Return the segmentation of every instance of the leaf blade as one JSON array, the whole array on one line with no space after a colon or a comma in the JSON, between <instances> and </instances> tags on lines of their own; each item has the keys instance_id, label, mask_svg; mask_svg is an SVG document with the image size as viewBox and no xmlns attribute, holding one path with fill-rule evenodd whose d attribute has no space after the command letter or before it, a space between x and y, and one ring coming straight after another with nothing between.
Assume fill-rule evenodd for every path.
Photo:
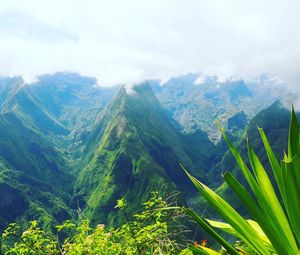
<instances>
[{"instance_id":1,"label":"leaf blade","mask_svg":"<svg viewBox=\"0 0 300 255\"><path fill-rule=\"evenodd\" d=\"M203 229L207 231L208 235L209 234L224 247L229 254L234 255L240 255L232 245L230 244L222 237L215 231L214 231L210 225L206 222L198 215L192 210L188 208L186 209L185 209L187 214L193 218Z\"/></svg>"}]
</instances>

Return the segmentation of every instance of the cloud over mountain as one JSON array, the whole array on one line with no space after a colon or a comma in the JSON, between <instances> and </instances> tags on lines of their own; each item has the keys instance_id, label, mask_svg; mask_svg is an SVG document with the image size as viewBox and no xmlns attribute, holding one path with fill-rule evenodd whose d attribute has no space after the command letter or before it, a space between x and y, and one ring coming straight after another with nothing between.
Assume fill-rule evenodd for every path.
<instances>
[{"instance_id":1,"label":"cloud over mountain","mask_svg":"<svg viewBox=\"0 0 300 255\"><path fill-rule=\"evenodd\" d=\"M134 0L130 1L73 1L3 0L0 7L0 75L22 75L28 77L56 71L73 71L88 75L96 76L103 85L118 83L133 83L149 78L164 78L198 70L205 74L226 77L248 78L264 73L276 76L279 80L296 86L300 80L298 69L300 62L300 32L298 28L300 3L294 0L284 1L244 1L230 0L224 1L208 0L198 1L194 0L182 1L177 0L147 1Z\"/></svg>"}]
</instances>

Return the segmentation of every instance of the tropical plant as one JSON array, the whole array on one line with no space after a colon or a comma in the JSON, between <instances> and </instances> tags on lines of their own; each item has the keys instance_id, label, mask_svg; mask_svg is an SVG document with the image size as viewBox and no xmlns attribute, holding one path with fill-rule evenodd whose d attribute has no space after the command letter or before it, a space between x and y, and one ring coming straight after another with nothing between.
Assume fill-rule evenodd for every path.
<instances>
[{"instance_id":1,"label":"tropical plant","mask_svg":"<svg viewBox=\"0 0 300 255\"><path fill-rule=\"evenodd\" d=\"M191 175L183 168L192 182L202 194L207 201L218 213L224 222L215 221L202 218L190 208L185 211L209 234L223 247L220 251L216 251L201 245L193 246L190 249L196 254L259 254L266 255L270 254L291 255L300 254L299 248L300 238L300 155L299 126L294 109L292 109L288 141L288 154L284 153L283 159L280 164L277 159L263 130L258 128L274 176L275 184L272 183L264 167L248 141L248 156L252 172L235 147L230 141L223 130L221 129L224 138L228 144L230 149L250 188L250 192L229 172L225 173L224 179L245 206L252 217L252 220L246 220L227 202L215 192L204 184ZM232 245L215 230L217 229L226 232L236 237L239 241ZM275 192L276 188L277 184L279 192Z\"/></svg>"},{"instance_id":2,"label":"tropical plant","mask_svg":"<svg viewBox=\"0 0 300 255\"><path fill-rule=\"evenodd\" d=\"M169 205L163 198L159 196L158 192L152 192L152 196L148 201L143 204L144 210L140 213L133 215L134 219L124 224L119 228L106 231L104 224L100 224L94 229L90 228L88 220L84 220L82 224L78 225L68 222L57 228L61 231L67 231L69 237L65 239L64 243L62 246L63 250L69 255L86 254L99 254L103 255L118 254L152 254L178 254L180 249L176 242L171 236L169 229L168 220L173 216L169 214L175 212L173 211L163 210ZM121 198L117 202L116 208L120 210L124 210L126 206L125 198Z\"/></svg>"},{"instance_id":3,"label":"tropical plant","mask_svg":"<svg viewBox=\"0 0 300 255\"><path fill-rule=\"evenodd\" d=\"M179 245L174 237L176 235L175 230L171 231L169 222L177 215L175 210L165 210L170 205L156 192L152 192L152 197L143 204L144 208L142 212L136 214L127 222L119 228L113 229L109 229L103 224L98 224L95 228L91 227L88 219L81 219L79 223L75 223L71 221L66 221L61 225L55 226L58 232L58 236L48 232L38 227L37 221L33 221L29 223L29 227L25 229L14 223L9 226L2 234L0 241L0 254L11 255L86 255L92 255L96 254L101 255L135 255L133 254L158 255L162 254L169 255L191 255L191 251L183 248ZM117 203L116 208L123 211L126 206L125 198L121 198Z\"/></svg>"},{"instance_id":4,"label":"tropical plant","mask_svg":"<svg viewBox=\"0 0 300 255\"><path fill-rule=\"evenodd\" d=\"M3 232L0 249L0 254L11 255L40 255L49 254L53 255L60 254L59 249L58 242L56 238L52 233L48 233L38 227L37 221L31 221L28 228L24 231L21 231L21 227L14 223L10 224L8 228Z\"/></svg>"}]
</instances>

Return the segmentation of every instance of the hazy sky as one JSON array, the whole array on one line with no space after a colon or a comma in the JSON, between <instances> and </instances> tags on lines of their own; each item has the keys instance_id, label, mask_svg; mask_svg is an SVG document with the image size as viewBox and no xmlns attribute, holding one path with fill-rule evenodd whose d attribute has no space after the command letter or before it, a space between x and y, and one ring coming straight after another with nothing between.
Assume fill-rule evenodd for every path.
<instances>
[{"instance_id":1,"label":"hazy sky","mask_svg":"<svg viewBox=\"0 0 300 255\"><path fill-rule=\"evenodd\" d=\"M279 1L247 0L180 0L119 0L96 1L86 0L82 1L70 0L0 0L0 75L23 75L28 81L37 75L59 71L74 71L85 75L96 76L101 84L128 83L137 82L147 78L160 78L165 79L172 75L177 75L195 71L210 75L218 75L223 79L228 77L247 78L266 73L276 76L281 80L297 86L300 80L300 1L285 0Z\"/></svg>"}]
</instances>

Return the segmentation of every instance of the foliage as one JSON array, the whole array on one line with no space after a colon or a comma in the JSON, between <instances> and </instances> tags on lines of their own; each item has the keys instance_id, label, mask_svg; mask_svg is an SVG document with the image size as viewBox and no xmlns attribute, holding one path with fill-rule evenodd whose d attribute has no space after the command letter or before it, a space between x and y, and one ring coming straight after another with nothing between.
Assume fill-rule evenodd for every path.
<instances>
[{"instance_id":1,"label":"foliage","mask_svg":"<svg viewBox=\"0 0 300 255\"><path fill-rule=\"evenodd\" d=\"M3 251L5 254L22 255L29 255L34 254L38 255L51 254L59 254L58 244L56 239L53 234L49 234L44 231L37 226L37 221L31 221L29 228L22 232L20 231L20 227L14 223L9 225L2 235L3 241L1 255Z\"/></svg>"},{"instance_id":2,"label":"foliage","mask_svg":"<svg viewBox=\"0 0 300 255\"><path fill-rule=\"evenodd\" d=\"M170 232L168 220L174 215L175 211L166 209L168 205L158 194L157 192L153 192L153 196L148 201L144 203L144 211L134 215L134 219L121 226L120 228L107 230L104 224L99 224L94 228L91 227L88 220L84 219L77 224L71 221L66 221L64 224L56 226L58 236L46 232L39 228L36 221L30 222L30 226L22 232L18 225L12 224L6 229L2 235L2 245L0 253L7 255L15 254L18 255L30 255L37 254L43 255L47 254L56 255L62 254L75 255L86 254L84 255L95 254L103 255L118 254L178 254L191 254L187 249L181 251L179 246ZM118 210L123 210L126 205L124 197L117 202Z\"/></svg>"},{"instance_id":3,"label":"foliage","mask_svg":"<svg viewBox=\"0 0 300 255\"><path fill-rule=\"evenodd\" d=\"M299 218L300 204L300 160L299 125L294 110L292 110L289 133L288 144L288 154L284 153L284 157L281 164L278 162L266 136L263 130L259 127L259 131L270 163L277 187L272 184L266 171L256 154L248 141L248 156L252 171L247 166L238 152L223 131L224 140L226 140L235 159L252 191L251 193L232 175L228 171L224 176L224 180L233 190L245 206L253 218L253 220L246 220L228 203L222 198L208 187L199 181L185 170L190 179L204 197L219 214L225 222L221 222L203 219L190 209L186 209L186 212L196 220L198 224L204 228L216 241L220 243L227 254L276 254L285 255L300 254L299 248L300 238L300 222ZM238 238L240 241L232 245L214 230L214 228L224 231ZM202 246L192 247L194 254L222 254L222 252L215 251ZM279 192L274 191L278 188Z\"/></svg>"}]
</instances>

